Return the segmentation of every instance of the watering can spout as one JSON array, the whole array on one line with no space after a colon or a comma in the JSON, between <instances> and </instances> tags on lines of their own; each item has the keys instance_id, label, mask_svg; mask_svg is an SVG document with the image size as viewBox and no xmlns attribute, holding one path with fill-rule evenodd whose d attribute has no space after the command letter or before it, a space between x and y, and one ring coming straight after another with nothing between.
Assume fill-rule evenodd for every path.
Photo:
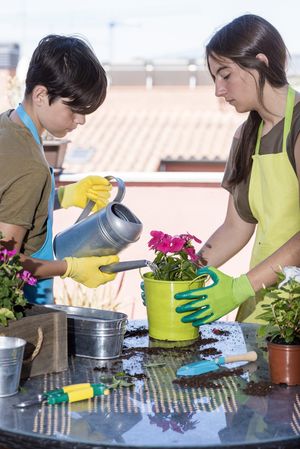
<instances>
[{"instance_id":1,"label":"watering can spout","mask_svg":"<svg viewBox=\"0 0 300 449\"><path fill-rule=\"evenodd\" d=\"M116 179L118 186L118 192L114 200L101 210L90 215L89 214L94 205L92 201L89 202L77 220L74 225L61 232L55 236L53 244L55 254L58 259L62 259L68 256L78 257L99 256L110 255L118 253L132 243L138 240L142 231L142 222L123 204L121 204L125 194L125 185L122 179L111 176L106 176L108 180Z\"/></svg>"},{"instance_id":2,"label":"watering can spout","mask_svg":"<svg viewBox=\"0 0 300 449\"><path fill-rule=\"evenodd\" d=\"M147 267L149 267L154 274L155 272L158 268L156 264L148 260L144 259L139 259L141 260L122 261L122 262L105 265L100 267L101 272L111 273L115 273L136 269Z\"/></svg>"}]
</instances>

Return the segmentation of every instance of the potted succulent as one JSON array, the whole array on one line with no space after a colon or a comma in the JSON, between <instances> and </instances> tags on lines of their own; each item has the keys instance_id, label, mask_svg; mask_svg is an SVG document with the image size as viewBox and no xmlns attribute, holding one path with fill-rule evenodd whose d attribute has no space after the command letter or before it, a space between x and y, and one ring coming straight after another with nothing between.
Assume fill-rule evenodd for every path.
<instances>
[{"instance_id":1,"label":"potted succulent","mask_svg":"<svg viewBox=\"0 0 300 449\"><path fill-rule=\"evenodd\" d=\"M281 273L278 273L278 282L274 285L264 290L264 297L267 302L261 306L265 311L256 317L263 320L268 324L261 326L258 333L267 337L268 355L271 381L276 384L284 383L288 385L300 385L300 268L294 267L284 267Z\"/></svg>"},{"instance_id":2,"label":"potted succulent","mask_svg":"<svg viewBox=\"0 0 300 449\"><path fill-rule=\"evenodd\" d=\"M201 264L192 241L201 244L201 240L190 234L182 234L174 236L158 231L151 231L150 235L152 237L148 243L149 248L155 252L155 257L151 266L152 272L148 272L143 275L144 285L144 293L147 311L150 337L158 340L179 341L195 340L198 336L199 332L191 323L182 323L181 317L175 310L178 304L174 298L176 293L201 287L204 284L202 278L197 275L197 271Z\"/></svg>"}]
</instances>

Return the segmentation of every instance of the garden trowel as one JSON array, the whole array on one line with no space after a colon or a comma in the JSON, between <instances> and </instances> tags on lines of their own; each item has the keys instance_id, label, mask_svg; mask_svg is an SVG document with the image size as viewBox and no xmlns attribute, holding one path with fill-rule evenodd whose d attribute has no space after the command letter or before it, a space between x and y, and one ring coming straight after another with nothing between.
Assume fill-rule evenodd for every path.
<instances>
[{"instance_id":1,"label":"garden trowel","mask_svg":"<svg viewBox=\"0 0 300 449\"><path fill-rule=\"evenodd\" d=\"M246 353L236 355L222 356L213 360L204 360L191 363L183 366L179 368L176 372L177 376L190 376L199 375L218 370L221 365L234 362L242 361L246 361L248 362L257 360L257 354L254 350Z\"/></svg>"}]
</instances>

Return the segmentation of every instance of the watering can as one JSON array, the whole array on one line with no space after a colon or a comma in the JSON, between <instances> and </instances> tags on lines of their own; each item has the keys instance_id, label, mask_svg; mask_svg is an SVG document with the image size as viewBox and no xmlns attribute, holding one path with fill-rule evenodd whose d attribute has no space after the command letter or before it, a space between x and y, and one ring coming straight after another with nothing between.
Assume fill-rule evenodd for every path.
<instances>
[{"instance_id":1,"label":"watering can","mask_svg":"<svg viewBox=\"0 0 300 449\"><path fill-rule=\"evenodd\" d=\"M142 231L142 222L125 205L121 204L125 194L125 182L119 178L112 176L106 176L106 179L116 181L118 186L118 191L116 196L113 201L99 211L89 215L95 203L90 200L74 225L57 234L54 239L53 246L55 255L57 259L62 259L69 256L76 257L99 256L112 255L118 253L132 243L138 240Z\"/></svg>"}]
</instances>

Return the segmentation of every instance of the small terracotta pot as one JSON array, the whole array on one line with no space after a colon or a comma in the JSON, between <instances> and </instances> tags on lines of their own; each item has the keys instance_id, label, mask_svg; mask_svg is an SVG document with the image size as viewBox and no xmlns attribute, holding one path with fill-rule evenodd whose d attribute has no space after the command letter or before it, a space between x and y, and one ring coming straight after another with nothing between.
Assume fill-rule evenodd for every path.
<instances>
[{"instance_id":1,"label":"small terracotta pot","mask_svg":"<svg viewBox=\"0 0 300 449\"><path fill-rule=\"evenodd\" d=\"M272 383L277 384L283 383L290 386L295 385L300 385L300 345L290 345L267 342L270 374L271 379Z\"/></svg>"}]
</instances>

